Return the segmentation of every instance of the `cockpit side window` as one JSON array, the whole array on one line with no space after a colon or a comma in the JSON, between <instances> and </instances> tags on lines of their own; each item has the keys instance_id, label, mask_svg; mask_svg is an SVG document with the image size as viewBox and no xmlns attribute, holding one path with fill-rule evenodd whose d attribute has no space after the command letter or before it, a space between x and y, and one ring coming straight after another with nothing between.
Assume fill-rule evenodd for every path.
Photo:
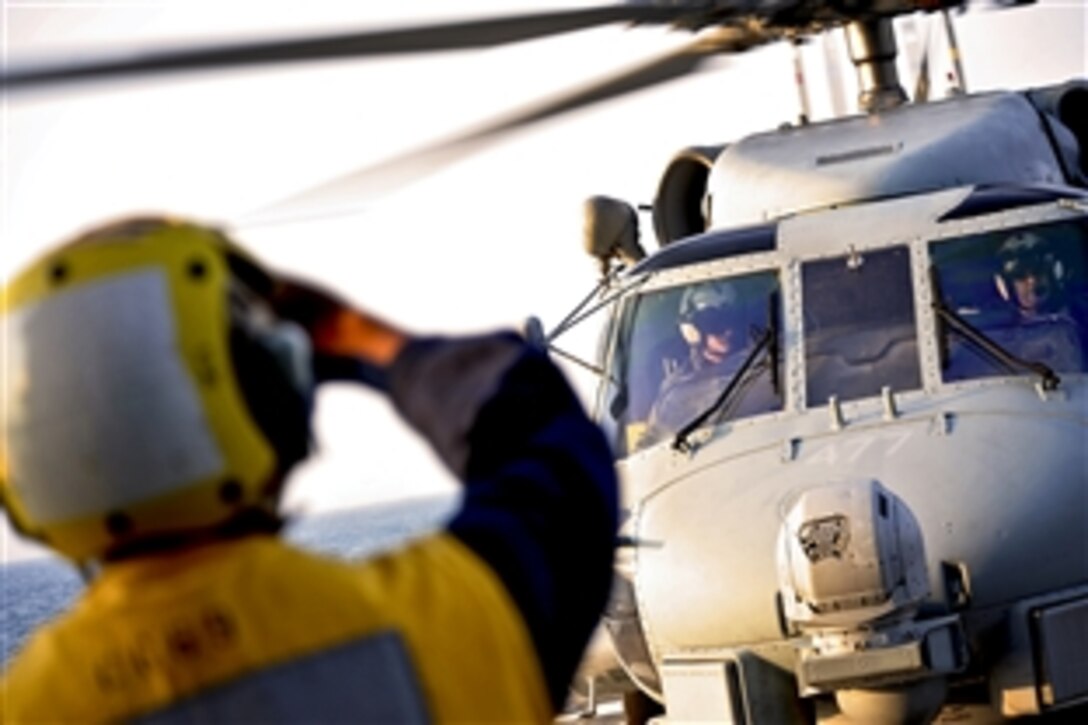
<instances>
[{"instance_id":1,"label":"cockpit side window","mask_svg":"<svg viewBox=\"0 0 1088 725\"><path fill-rule=\"evenodd\" d=\"M879 395L884 386L899 391L921 388L921 380L908 247L902 246L806 263L802 268L807 404L811 407L824 405L832 395L843 401Z\"/></svg>"},{"instance_id":2,"label":"cockpit side window","mask_svg":"<svg viewBox=\"0 0 1088 725\"><path fill-rule=\"evenodd\" d=\"M780 375L770 375L769 365L778 365L780 357L770 352L780 346L780 333L777 274L769 272L730 278L712 279L632 296L622 312L610 376L619 383L606 413L615 424L616 447L621 457L672 436L714 404L732 378L737 377L736 391L714 420L736 419L782 409L782 399L776 387ZM774 337L774 344L765 343L757 359L737 376L743 362L767 333Z\"/></svg>"},{"instance_id":3,"label":"cockpit side window","mask_svg":"<svg viewBox=\"0 0 1088 725\"><path fill-rule=\"evenodd\" d=\"M935 297L945 307L1008 354L1030 363L1039 363L1058 373L1088 372L1088 235L1084 219L1019 227L930 243ZM942 377L947 382L1011 374L1008 366L965 337L941 325Z\"/></svg>"}]
</instances>

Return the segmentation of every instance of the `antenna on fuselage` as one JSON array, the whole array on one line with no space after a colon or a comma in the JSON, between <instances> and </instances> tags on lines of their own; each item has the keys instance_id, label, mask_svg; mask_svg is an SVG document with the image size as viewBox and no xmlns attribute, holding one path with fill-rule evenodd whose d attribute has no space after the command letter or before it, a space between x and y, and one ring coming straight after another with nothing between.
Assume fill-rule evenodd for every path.
<instances>
[{"instance_id":1,"label":"antenna on fuselage","mask_svg":"<svg viewBox=\"0 0 1088 725\"><path fill-rule=\"evenodd\" d=\"M931 46L931 24L928 17L923 19L910 17L899 27L906 32L906 53L909 67L916 70L912 103L924 103L929 100L932 88L930 62Z\"/></svg>"},{"instance_id":2,"label":"antenna on fuselage","mask_svg":"<svg viewBox=\"0 0 1088 725\"><path fill-rule=\"evenodd\" d=\"M966 84L959 45L950 12L946 8L942 13L946 33L950 58L953 68L954 78L951 78L952 82L949 92L954 95L966 94Z\"/></svg>"},{"instance_id":3,"label":"antenna on fuselage","mask_svg":"<svg viewBox=\"0 0 1088 725\"><path fill-rule=\"evenodd\" d=\"M799 37L791 41L793 53L794 78L799 97L800 111L798 120L800 125L807 125L812 120L809 94L802 53L802 46L805 41Z\"/></svg>"}]
</instances>

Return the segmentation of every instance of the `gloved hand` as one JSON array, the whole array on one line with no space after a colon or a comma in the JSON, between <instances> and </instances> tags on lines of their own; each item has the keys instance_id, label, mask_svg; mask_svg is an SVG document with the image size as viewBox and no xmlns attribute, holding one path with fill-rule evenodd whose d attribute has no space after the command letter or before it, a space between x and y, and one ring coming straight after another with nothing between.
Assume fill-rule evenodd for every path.
<instances>
[{"instance_id":1,"label":"gloved hand","mask_svg":"<svg viewBox=\"0 0 1088 725\"><path fill-rule=\"evenodd\" d=\"M304 282L281 277L277 279L272 301L276 313L282 318L299 324L309 335L314 353L314 373L319 382L334 380L361 382L380 389L386 389L386 371L410 337L405 331L368 313L355 309L338 297Z\"/></svg>"}]
</instances>

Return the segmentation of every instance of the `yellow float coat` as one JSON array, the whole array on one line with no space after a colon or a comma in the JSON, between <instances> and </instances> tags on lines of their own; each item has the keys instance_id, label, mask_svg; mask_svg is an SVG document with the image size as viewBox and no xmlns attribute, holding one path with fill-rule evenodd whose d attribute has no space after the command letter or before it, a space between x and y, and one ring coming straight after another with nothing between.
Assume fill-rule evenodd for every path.
<instances>
[{"instance_id":1,"label":"yellow float coat","mask_svg":"<svg viewBox=\"0 0 1088 725\"><path fill-rule=\"evenodd\" d=\"M430 719L441 722L491 721L544 722L551 718L551 707L529 635L506 589L486 565L453 537L441 533L387 555L353 565L301 551L272 536L256 536L209 545L172 555L109 565L70 612L34 636L5 677L1 690L3 722L119 721L154 713L291 662L316 660L343 645L393 634L404 646ZM336 685L364 692L372 683L339 669ZM288 693L303 707L309 692Z\"/></svg>"}]
</instances>

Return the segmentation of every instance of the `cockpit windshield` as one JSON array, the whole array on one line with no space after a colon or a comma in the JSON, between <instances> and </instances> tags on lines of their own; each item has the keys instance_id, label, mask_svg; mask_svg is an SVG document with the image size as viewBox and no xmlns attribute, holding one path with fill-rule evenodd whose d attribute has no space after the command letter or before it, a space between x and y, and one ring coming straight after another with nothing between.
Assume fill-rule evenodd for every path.
<instances>
[{"instance_id":1,"label":"cockpit windshield","mask_svg":"<svg viewBox=\"0 0 1088 725\"><path fill-rule=\"evenodd\" d=\"M608 405L608 413L615 425L619 455L629 454L674 435L711 407L732 381L735 389L713 419L718 421L756 415L782 409L782 397L775 388L778 377L770 369L779 364L777 354L779 330L778 277L773 271L737 277L710 279L637 295L626 302L613 356L612 376L616 384L615 395ZM756 359L742 370L743 362L769 330L774 337Z\"/></svg>"},{"instance_id":2,"label":"cockpit windshield","mask_svg":"<svg viewBox=\"0 0 1088 725\"><path fill-rule=\"evenodd\" d=\"M1083 219L1013 228L931 243L930 248L937 301L1010 355L1027 362L1043 365L1057 373L1075 373L1088 371L1088 237ZM965 336L942 329L942 377L947 382L1009 374L1007 366Z\"/></svg>"},{"instance_id":3,"label":"cockpit windshield","mask_svg":"<svg viewBox=\"0 0 1088 725\"><path fill-rule=\"evenodd\" d=\"M831 397L847 401L879 395L885 386L896 392L918 389L921 385L909 250L906 245L808 262L802 266L802 277L807 407L826 405Z\"/></svg>"},{"instance_id":4,"label":"cockpit windshield","mask_svg":"<svg viewBox=\"0 0 1088 725\"><path fill-rule=\"evenodd\" d=\"M930 275L914 279L915 248L901 244L803 260L799 270L800 294L790 297L793 324L786 336L779 273L773 270L723 277L688 277L688 281L645 291L628 290L611 329L606 382L601 400L603 426L612 431L620 458L671 438L682 449L690 433L701 427L783 410L784 339L792 340L791 360L797 362L797 341L803 354L804 408L824 406L833 398L845 402L880 396L885 387L896 393L923 388L917 303L924 285L931 285L943 382L1016 374L1038 374L1044 388L1058 385L1063 374L1088 372L1088 224L1081 219L1030 225L929 242Z\"/></svg>"}]
</instances>

